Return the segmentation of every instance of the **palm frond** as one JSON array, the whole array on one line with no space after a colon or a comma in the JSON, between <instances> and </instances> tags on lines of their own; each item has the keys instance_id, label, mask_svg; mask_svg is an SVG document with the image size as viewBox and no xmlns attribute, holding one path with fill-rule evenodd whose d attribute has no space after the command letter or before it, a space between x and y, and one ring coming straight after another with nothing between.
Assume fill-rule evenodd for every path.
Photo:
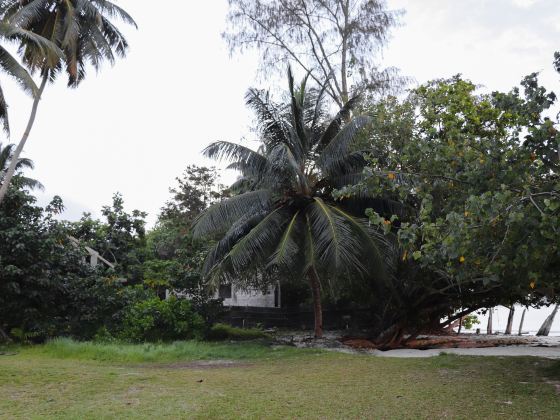
<instances>
[{"instance_id":1,"label":"palm frond","mask_svg":"<svg viewBox=\"0 0 560 420\"><path fill-rule=\"evenodd\" d=\"M305 78L298 92L295 90L293 74L290 67L288 67L289 90L291 97L291 115L293 120L293 124L295 132L299 141L297 142L300 150L300 156L305 154L307 147L307 137L305 127L303 104L304 104L305 90L306 79Z\"/></svg>"},{"instance_id":2,"label":"palm frond","mask_svg":"<svg viewBox=\"0 0 560 420\"><path fill-rule=\"evenodd\" d=\"M389 242L386 236L370 226L366 218L357 218L339 208L333 206L332 211L340 215L349 222L355 228L355 232L360 236L362 245L361 247L364 252L369 269L369 274L374 277L385 282L389 281L389 276L386 271L386 267L395 268L395 263L394 258L396 254L390 251L392 247Z\"/></svg>"},{"instance_id":3,"label":"palm frond","mask_svg":"<svg viewBox=\"0 0 560 420\"><path fill-rule=\"evenodd\" d=\"M316 147L318 152L321 152L323 148L327 146L334 138L338 134L344 123L344 122L350 118L352 110L354 109L360 100L360 96L357 96L352 98L346 103L332 120L328 126L324 133L318 140Z\"/></svg>"},{"instance_id":4,"label":"palm frond","mask_svg":"<svg viewBox=\"0 0 560 420\"><path fill-rule=\"evenodd\" d=\"M37 189L41 191L45 189L43 184L37 180L30 178L18 175L14 178L18 178L13 182L15 183L19 183L23 188L27 188L31 190L33 190Z\"/></svg>"},{"instance_id":5,"label":"palm frond","mask_svg":"<svg viewBox=\"0 0 560 420\"><path fill-rule=\"evenodd\" d=\"M355 140L358 132L370 123L371 119L367 116L361 116L355 118L343 127L335 137L323 149L317 161L319 166L326 174L342 168L351 150L350 147Z\"/></svg>"},{"instance_id":6,"label":"palm frond","mask_svg":"<svg viewBox=\"0 0 560 420\"><path fill-rule=\"evenodd\" d=\"M296 254L300 251L300 246L297 241L296 236L296 232L300 215L300 211L296 211L287 225L277 247L268 259L267 268L274 267L278 267L286 271L289 271L293 268L291 266L296 258Z\"/></svg>"},{"instance_id":7,"label":"palm frond","mask_svg":"<svg viewBox=\"0 0 560 420\"><path fill-rule=\"evenodd\" d=\"M229 186L228 190L235 195L250 191L255 189L256 183L253 177L247 176L240 176L234 183ZM241 171L243 169L239 169L236 163L233 163L227 166L228 169L239 170Z\"/></svg>"},{"instance_id":8,"label":"palm frond","mask_svg":"<svg viewBox=\"0 0 560 420\"><path fill-rule=\"evenodd\" d=\"M214 204L199 216L194 223L193 234L195 238L209 236L226 230L236 221L248 214L258 213L269 208L271 204L271 195L269 190L257 190L244 193Z\"/></svg>"},{"instance_id":9,"label":"palm frond","mask_svg":"<svg viewBox=\"0 0 560 420\"><path fill-rule=\"evenodd\" d=\"M292 151L286 144L277 144L269 153L266 177L267 185L274 185L282 187L289 185L293 187L292 183L297 182L302 188L306 188L306 180L305 175L301 170L301 168Z\"/></svg>"},{"instance_id":10,"label":"palm frond","mask_svg":"<svg viewBox=\"0 0 560 420\"><path fill-rule=\"evenodd\" d=\"M7 74L15 79L24 91L36 95L38 91L38 89L35 83L29 73L7 50L0 46L0 69Z\"/></svg>"},{"instance_id":11,"label":"palm frond","mask_svg":"<svg viewBox=\"0 0 560 420\"><path fill-rule=\"evenodd\" d=\"M51 0L32 0L25 3L20 0L14 0L10 1L2 1L2 12L1 14L4 20L17 27L22 28L28 27L33 22L40 16L48 12L48 7Z\"/></svg>"},{"instance_id":12,"label":"palm frond","mask_svg":"<svg viewBox=\"0 0 560 420\"><path fill-rule=\"evenodd\" d=\"M235 165L230 167L241 171L245 175L257 176L262 174L264 172L267 165L267 159L259 153L239 144L223 141L219 141L213 143L204 149L203 154L210 159L218 160L226 160L234 163Z\"/></svg>"},{"instance_id":13,"label":"palm frond","mask_svg":"<svg viewBox=\"0 0 560 420\"><path fill-rule=\"evenodd\" d=\"M232 225L219 241L212 248L206 258L203 268L203 274L207 275L212 271L218 269L218 266L225 264L224 260L225 256L229 253L235 244L254 227L266 217L267 212L262 211L252 214L247 214L235 221ZM225 272L233 272L233 268L224 266L220 269Z\"/></svg>"},{"instance_id":14,"label":"palm frond","mask_svg":"<svg viewBox=\"0 0 560 420\"><path fill-rule=\"evenodd\" d=\"M5 133L9 136L10 133L10 129L8 113L8 105L6 101L2 87L0 86L0 124L2 124L2 127Z\"/></svg>"},{"instance_id":15,"label":"palm frond","mask_svg":"<svg viewBox=\"0 0 560 420\"><path fill-rule=\"evenodd\" d=\"M336 164L331 165L324 169L325 176L329 177L330 183L337 188L340 188L344 186L357 184L364 179L363 172L367 164L367 161L362 152L353 152L336 159Z\"/></svg>"},{"instance_id":16,"label":"palm frond","mask_svg":"<svg viewBox=\"0 0 560 420\"><path fill-rule=\"evenodd\" d=\"M88 65L92 65L95 69L99 69L102 63L106 61L112 64L117 56L124 57L128 50L127 40L117 27L110 19L117 18L126 24L137 25L129 14L118 6L108 0L34 0L16 3L11 0L6 0L10 7L9 16L24 31L28 31L46 38L59 47L63 54L58 53L52 60L45 62L45 53L52 50L51 45L27 33L19 32L15 35L21 43L20 49L25 63L32 71L39 70L53 80L63 71L67 72L69 86L76 88L85 77Z\"/></svg>"},{"instance_id":17,"label":"palm frond","mask_svg":"<svg viewBox=\"0 0 560 420\"><path fill-rule=\"evenodd\" d=\"M362 245L359 238L353 233L352 228L348 222L342 217L333 212L332 208L321 199L315 196L314 202L310 207L308 212L311 223L311 230L313 237L314 246L317 253L317 257L323 268L329 267L336 272L365 272L366 267L364 263L360 258L360 252Z\"/></svg>"},{"instance_id":18,"label":"palm frond","mask_svg":"<svg viewBox=\"0 0 560 420\"><path fill-rule=\"evenodd\" d=\"M290 135L288 127L281 117L282 111L278 106L271 101L269 93L255 89L249 89L246 95L246 105L253 110L257 118L257 124L262 136L262 140L269 148L279 143L288 141Z\"/></svg>"},{"instance_id":19,"label":"palm frond","mask_svg":"<svg viewBox=\"0 0 560 420\"><path fill-rule=\"evenodd\" d=\"M246 235L242 239L236 243L226 257L231 261L231 265L236 273L241 273L252 266L259 265L264 266L270 255L276 247L280 239L284 227L290 220L284 208L281 207L271 212L257 225Z\"/></svg>"},{"instance_id":20,"label":"palm frond","mask_svg":"<svg viewBox=\"0 0 560 420\"><path fill-rule=\"evenodd\" d=\"M324 118L326 114L323 102L327 88L328 84L326 81L319 89L317 94L313 96L313 105L309 105L308 109L313 110L312 117L308 122L310 126L311 130L315 131Z\"/></svg>"},{"instance_id":21,"label":"palm frond","mask_svg":"<svg viewBox=\"0 0 560 420\"><path fill-rule=\"evenodd\" d=\"M27 158L20 158L17 163L16 166L16 168L17 170L25 168L28 169L34 169L34 162L31 160Z\"/></svg>"},{"instance_id":22,"label":"palm frond","mask_svg":"<svg viewBox=\"0 0 560 420\"><path fill-rule=\"evenodd\" d=\"M44 190L44 186L38 181L24 176L20 173L24 169L34 169L34 164L30 159L24 158L19 158L16 164L16 173L13 179L13 183L23 188ZM15 145L11 144L4 146L0 142L0 183L1 185L5 173L10 165L13 156Z\"/></svg>"},{"instance_id":23,"label":"palm frond","mask_svg":"<svg viewBox=\"0 0 560 420\"><path fill-rule=\"evenodd\" d=\"M51 67L55 65L64 55L62 51L54 42L39 35L30 30L23 29L23 28L5 23L0 23L0 33L9 40L17 41L15 40L24 41L33 44L43 56L47 66Z\"/></svg>"},{"instance_id":24,"label":"palm frond","mask_svg":"<svg viewBox=\"0 0 560 420\"><path fill-rule=\"evenodd\" d=\"M109 17L113 18L117 18L130 25L138 29L138 26L134 19L123 9L115 4L109 1L105 0L91 0L91 3L97 6L101 13Z\"/></svg>"},{"instance_id":25,"label":"palm frond","mask_svg":"<svg viewBox=\"0 0 560 420\"><path fill-rule=\"evenodd\" d=\"M4 147L2 143L0 143L0 171L3 171L7 169L9 165L9 162L13 154L14 145L13 144L9 144L5 146Z\"/></svg>"},{"instance_id":26,"label":"palm frond","mask_svg":"<svg viewBox=\"0 0 560 420\"><path fill-rule=\"evenodd\" d=\"M233 227L223 240L217 245L205 263L205 273L213 283L234 282L239 285L243 285L255 280L254 276L257 269L264 266L266 259L275 247L281 232L281 225L286 222L286 213L280 208L266 214L262 213L257 216L248 218L237 226ZM223 241L230 237L228 243Z\"/></svg>"}]
</instances>

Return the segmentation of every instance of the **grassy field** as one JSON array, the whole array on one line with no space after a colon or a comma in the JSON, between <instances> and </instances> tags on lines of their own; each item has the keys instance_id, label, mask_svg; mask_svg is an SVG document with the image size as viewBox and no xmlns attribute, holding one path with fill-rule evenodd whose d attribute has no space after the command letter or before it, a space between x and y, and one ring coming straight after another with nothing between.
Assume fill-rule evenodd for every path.
<instances>
[{"instance_id":1,"label":"grassy field","mask_svg":"<svg viewBox=\"0 0 560 420\"><path fill-rule=\"evenodd\" d=\"M560 418L560 398L552 382L560 377L559 366L550 361L532 358L473 358L445 355L428 359L390 359L270 347L256 343L231 344L181 343L170 345L120 345L80 344L64 340L37 347L5 350L0 357L0 418L92 418L426 418Z\"/></svg>"}]
</instances>

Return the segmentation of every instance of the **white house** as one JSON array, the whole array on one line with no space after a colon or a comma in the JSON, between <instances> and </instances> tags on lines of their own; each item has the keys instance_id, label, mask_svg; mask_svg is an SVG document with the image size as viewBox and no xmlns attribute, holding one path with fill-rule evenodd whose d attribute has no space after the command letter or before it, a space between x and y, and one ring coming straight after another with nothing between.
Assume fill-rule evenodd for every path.
<instances>
[{"instance_id":1,"label":"white house","mask_svg":"<svg viewBox=\"0 0 560 420\"><path fill-rule=\"evenodd\" d=\"M222 298L224 306L239 307L262 307L277 308L281 307L281 291L280 284L278 284L269 286L265 292L261 290L253 289L246 290L237 288L230 284L221 285L215 294L215 298Z\"/></svg>"}]
</instances>

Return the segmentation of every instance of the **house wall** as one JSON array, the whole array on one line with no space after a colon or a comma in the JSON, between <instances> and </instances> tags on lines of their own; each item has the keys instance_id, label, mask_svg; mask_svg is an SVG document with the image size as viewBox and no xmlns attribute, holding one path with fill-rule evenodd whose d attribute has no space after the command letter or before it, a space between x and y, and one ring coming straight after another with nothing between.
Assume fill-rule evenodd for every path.
<instances>
[{"instance_id":1,"label":"house wall","mask_svg":"<svg viewBox=\"0 0 560 420\"><path fill-rule=\"evenodd\" d=\"M266 293L263 294L261 290L243 290L232 287L231 298L224 298L223 306L247 307L263 307L274 308L276 305L281 306L280 295L280 290L279 286L269 286ZM275 299L275 291L278 287L278 300ZM218 298L220 294L216 293L215 297Z\"/></svg>"}]
</instances>

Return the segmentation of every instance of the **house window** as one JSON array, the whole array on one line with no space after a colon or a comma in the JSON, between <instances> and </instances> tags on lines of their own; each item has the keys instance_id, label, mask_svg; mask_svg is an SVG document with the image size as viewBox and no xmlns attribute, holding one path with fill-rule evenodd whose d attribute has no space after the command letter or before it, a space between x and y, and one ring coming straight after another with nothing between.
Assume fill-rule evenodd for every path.
<instances>
[{"instance_id":1,"label":"house window","mask_svg":"<svg viewBox=\"0 0 560 420\"><path fill-rule=\"evenodd\" d=\"M219 298L228 299L230 299L232 296L232 285L230 284L226 284L228 285L220 285L219 290Z\"/></svg>"}]
</instances>

